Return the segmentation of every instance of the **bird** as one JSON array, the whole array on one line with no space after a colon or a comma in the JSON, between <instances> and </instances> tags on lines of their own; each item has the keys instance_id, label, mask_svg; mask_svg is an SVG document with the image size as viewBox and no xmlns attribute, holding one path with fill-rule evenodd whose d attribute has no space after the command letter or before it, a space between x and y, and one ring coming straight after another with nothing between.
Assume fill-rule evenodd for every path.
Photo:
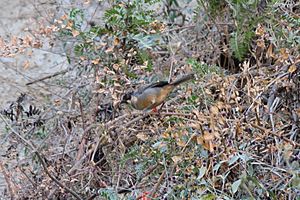
<instances>
[{"instance_id":1,"label":"bird","mask_svg":"<svg viewBox=\"0 0 300 200\"><path fill-rule=\"evenodd\" d=\"M130 101L133 108L137 110L149 110L153 109L155 111L157 106L158 106L163 103L168 96L173 90L176 86L180 85L180 84L192 79L195 77L194 73L190 73L192 74L185 75L180 78L179 78L174 81L169 83L168 81L161 81L154 83L151 84L147 86L139 88L136 92L134 92L128 96L128 95L124 98L126 98Z\"/></svg>"}]
</instances>

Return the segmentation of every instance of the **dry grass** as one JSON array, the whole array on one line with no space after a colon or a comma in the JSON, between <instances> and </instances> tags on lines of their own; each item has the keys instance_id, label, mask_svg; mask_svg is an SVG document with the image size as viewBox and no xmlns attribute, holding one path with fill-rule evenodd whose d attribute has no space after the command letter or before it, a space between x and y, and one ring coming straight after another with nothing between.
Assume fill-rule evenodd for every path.
<instances>
[{"instance_id":1,"label":"dry grass","mask_svg":"<svg viewBox=\"0 0 300 200\"><path fill-rule=\"evenodd\" d=\"M197 28L197 24L173 28L165 28L161 34L168 39L162 46L149 50L153 60L153 70L148 72L143 65L136 64L133 58L121 51L121 44L107 36L105 41L109 41L100 50L110 50L115 57L122 56L124 63L110 68L98 60L83 58L72 58L75 66L72 70L52 77L47 86L64 81L63 93L46 102L44 108L28 107L35 102L29 102L22 97L17 100L14 105L0 115L9 128L6 138L8 145L6 156L0 166L6 177L8 188L7 195L17 199L28 198L41 198L56 199L60 198L93 199L99 196L108 199L149 199L153 198L162 199L249 199L296 199L299 194L299 171L300 141L299 137L300 95L300 67L299 51L296 47L275 49L265 23L258 26L250 55L237 65L222 66L220 57L229 44L222 44L220 33L213 30L227 30L232 21L208 21L204 27ZM162 77L167 79L170 71L172 78L192 71L196 72L197 78L175 90L159 113L147 113L134 111L128 104L121 104L122 96L145 82ZM136 78L127 75L122 64L134 69ZM281 46L282 42L278 41L275 46ZM235 62L228 54L227 59ZM217 63L228 70L221 69Z\"/></svg>"}]
</instances>

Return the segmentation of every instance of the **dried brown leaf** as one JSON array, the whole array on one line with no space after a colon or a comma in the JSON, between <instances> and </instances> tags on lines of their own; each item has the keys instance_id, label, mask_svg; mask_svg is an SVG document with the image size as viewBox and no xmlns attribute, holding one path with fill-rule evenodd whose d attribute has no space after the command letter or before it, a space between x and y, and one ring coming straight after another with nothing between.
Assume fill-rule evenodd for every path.
<instances>
[{"instance_id":1,"label":"dried brown leaf","mask_svg":"<svg viewBox=\"0 0 300 200\"><path fill-rule=\"evenodd\" d=\"M113 46L108 48L105 50L105 53L109 53L113 52L114 48Z\"/></svg>"},{"instance_id":2,"label":"dried brown leaf","mask_svg":"<svg viewBox=\"0 0 300 200\"><path fill-rule=\"evenodd\" d=\"M30 63L27 59L25 62L24 60L23 67L25 70L29 68L30 64Z\"/></svg>"},{"instance_id":3,"label":"dried brown leaf","mask_svg":"<svg viewBox=\"0 0 300 200\"><path fill-rule=\"evenodd\" d=\"M297 66L294 64L293 64L289 67L288 71L289 73L293 73L297 70Z\"/></svg>"},{"instance_id":4,"label":"dried brown leaf","mask_svg":"<svg viewBox=\"0 0 300 200\"><path fill-rule=\"evenodd\" d=\"M186 144L182 139L178 139L180 140L176 140L178 141L176 142L178 146L183 147L187 146L186 145Z\"/></svg>"},{"instance_id":5,"label":"dried brown leaf","mask_svg":"<svg viewBox=\"0 0 300 200\"><path fill-rule=\"evenodd\" d=\"M170 138L170 135L167 131L162 134L161 135L162 138L166 139Z\"/></svg>"},{"instance_id":6,"label":"dried brown leaf","mask_svg":"<svg viewBox=\"0 0 300 200\"><path fill-rule=\"evenodd\" d=\"M214 134L207 132L209 131L204 131L203 138L205 141L210 141L214 139Z\"/></svg>"},{"instance_id":7,"label":"dried brown leaf","mask_svg":"<svg viewBox=\"0 0 300 200\"><path fill-rule=\"evenodd\" d=\"M275 58L275 53L274 55L273 49L274 45L271 43L268 48L266 54L266 58Z\"/></svg>"},{"instance_id":8,"label":"dried brown leaf","mask_svg":"<svg viewBox=\"0 0 300 200\"><path fill-rule=\"evenodd\" d=\"M178 163L178 162L182 161L182 156L173 156L172 159L174 163Z\"/></svg>"},{"instance_id":9,"label":"dried brown leaf","mask_svg":"<svg viewBox=\"0 0 300 200\"><path fill-rule=\"evenodd\" d=\"M219 111L218 107L216 106L211 106L210 110L211 114L216 115L218 115Z\"/></svg>"},{"instance_id":10,"label":"dried brown leaf","mask_svg":"<svg viewBox=\"0 0 300 200\"><path fill-rule=\"evenodd\" d=\"M258 24L258 26L255 32L255 34L259 36L263 36L265 34L265 30L263 26L260 24Z\"/></svg>"},{"instance_id":11,"label":"dried brown leaf","mask_svg":"<svg viewBox=\"0 0 300 200\"><path fill-rule=\"evenodd\" d=\"M115 46L119 45L120 41L120 40L117 36L114 40L113 45L114 43L114 47Z\"/></svg>"},{"instance_id":12,"label":"dried brown leaf","mask_svg":"<svg viewBox=\"0 0 300 200\"><path fill-rule=\"evenodd\" d=\"M144 133L138 133L136 136L137 138L145 142L146 141L147 141L149 137L147 137L149 136Z\"/></svg>"},{"instance_id":13,"label":"dried brown leaf","mask_svg":"<svg viewBox=\"0 0 300 200\"><path fill-rule=\"evenodd\" d=\"M74 30L73 28L72 33L73 37L77 37L80 33L78 30Z\"/></svg>"}]
</instances>

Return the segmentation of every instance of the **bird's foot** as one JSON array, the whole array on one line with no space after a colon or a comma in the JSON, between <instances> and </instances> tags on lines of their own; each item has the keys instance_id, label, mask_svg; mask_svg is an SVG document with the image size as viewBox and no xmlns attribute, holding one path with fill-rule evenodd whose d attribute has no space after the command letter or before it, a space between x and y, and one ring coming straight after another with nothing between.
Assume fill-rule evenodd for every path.
<instances>
[{"instance_id":1,"label":"bird's foot","mask_svg":"<svg viewBox=\"0 0 300 200\"><path fill-rule=\"evenodd\" d=\"M157 108L155 107L156 108L152 108L152 112L158 112Z\"/></svg>"}]
</instances>

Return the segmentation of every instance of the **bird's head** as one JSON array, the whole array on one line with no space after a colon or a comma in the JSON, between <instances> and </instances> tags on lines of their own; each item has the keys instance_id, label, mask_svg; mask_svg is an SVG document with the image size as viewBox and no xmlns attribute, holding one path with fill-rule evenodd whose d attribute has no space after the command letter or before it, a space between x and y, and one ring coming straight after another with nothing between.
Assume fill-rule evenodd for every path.
<instances>
[{"instance_id":1,"label":"bird's head","mask_svg":"<svg viewBox=\"0 0 300 200\"><path fill-rule=\"evenodd\" d=\"M129 92L127 93L126 93L122 96L121 101L121 103L130 103L131 98L132 100L133 92Z\"/></svg>"}]
</instances>

